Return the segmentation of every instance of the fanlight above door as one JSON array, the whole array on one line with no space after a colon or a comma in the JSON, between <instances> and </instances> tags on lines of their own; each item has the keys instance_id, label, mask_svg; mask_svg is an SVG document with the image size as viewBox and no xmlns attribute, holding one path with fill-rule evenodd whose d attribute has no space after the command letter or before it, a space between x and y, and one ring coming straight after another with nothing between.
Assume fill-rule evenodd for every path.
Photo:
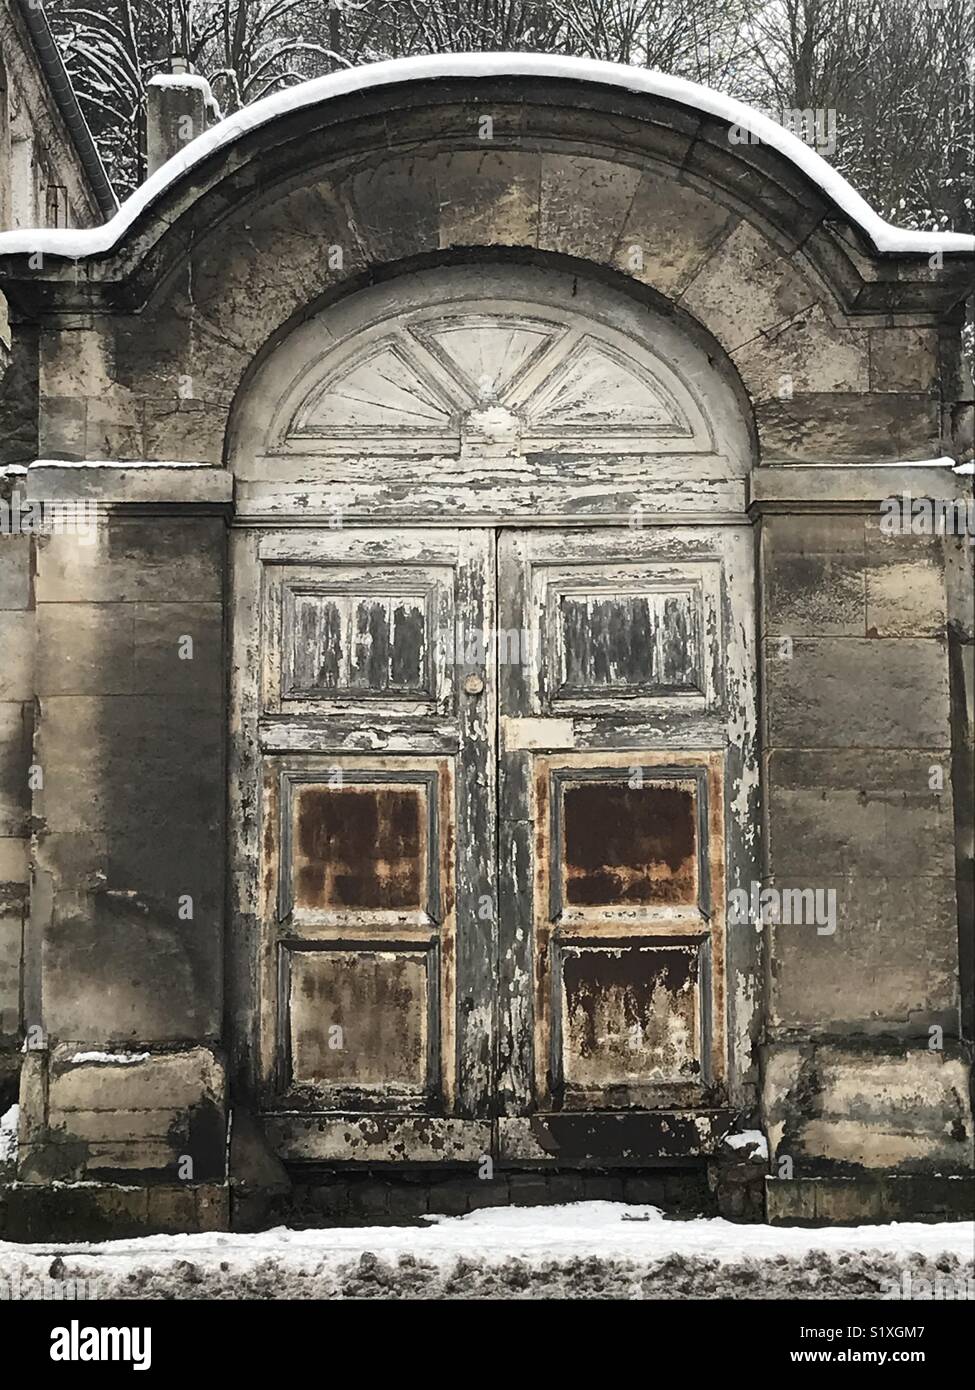
<instances>
[{"instance_id":1,"label":"fanlight above door","mask_svg":"<svg viewBox=\"0 0 975 1390\"><path fill-rule=\"evenodd\" d=\"M498 299L478 298L391 312L315 355L285 395L272 426L269 453L410 452L454 453L468 441L522 454L550 450L628 453L705 453L715 449L710 423L676 366L614 326L551 304L531 305Z\"/></svg>"}]
</instances>

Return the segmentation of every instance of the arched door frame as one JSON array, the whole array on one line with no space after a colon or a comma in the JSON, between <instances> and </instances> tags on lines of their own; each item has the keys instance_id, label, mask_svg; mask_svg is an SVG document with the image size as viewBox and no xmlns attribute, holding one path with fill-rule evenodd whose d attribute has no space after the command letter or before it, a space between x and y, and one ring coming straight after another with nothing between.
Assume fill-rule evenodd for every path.
<instances>
[{"instance_id":1,"label":"arched door frame","mask_svg":"<svg viewBox=\"0 0 975 1390\"><path fill-rule=\"evenodd\" d=\"M319 1161L472 1160L489 1151L513 1162L630 1162L701 1155L754 1096L759 963L754 933L727 933L719 914L725 885L755 878L758 814L752 537L744 509L752 434L726 370L662 314L579 276L500 263L409 272L309 316L267 354L238 400L227 444L238 487L234 550L233 842L238 845L231 935L238 1084L258 1099L272 1141L285 1158ZM690 1016L702 1055L683 1059L685 1085L585 1084L557 992L593 945L580 923L568 955L531 959L545 905L531 902L532 865L545 850L538 798L570 784L654 779L691 796L700 848L694 902L651 983L693 959ZM424 1053L422 1085L387 1088L389 1104L371 1115L376 1088L335 1085L322 1098L285 1075L303 1045L296 990L320 1002L332 986L308 979L309 963L328 935L333 963L357 946L376 952L378 937L345 932L338 919L295 928L294 867L281 867L302 832L293 817L303 787L322 783L325 758L342 781L392 779L404 765L441 810L427 858L448 839L467 846L467 860L445 868L435 891L459 906L449 930L423 962L401 931L401 961L420 1000L402 1055ZM356 606L355 583L377 580L404 597L396 560L424 582L436 680L422 692L387 689L387 719L364 724L336 686L322 705L296 678L287 629L297 614ZM560 653L552 618L584 592L575 575L630 609L658 590L700 627L702 660L687 689L659 690L646 670L596 692L549 690ZM474 605L478 627L544 627L550 645L513 669L485 654L444 664L456 635L448 592ZM498 343L498 322L513 335L482 400L472 397L473 341ZM633 934L657 929L617 905L614 950L649 953ZM465 919L489 896L494 916L476 943L463 937ZM428 431L411 438L402 396L411 380ZM376 408L376 381L391 377L392 411ZM490 802L464 824L474 787ZM439 1009L430 1009L431 969L438 971ZM628 411L634 424L627 438L612 423ZM465 692L488 684L483 710ZM315 567L331 575L324 600ZM488 747L470 735L489 723ZM444 347L457 332L460 362ZM289 925L268 934L268 914ZM592 409L579 408L588 381ZM342 920L365 930L354 910ZM546 380L545 351L556 361Z\"/></svg>"}]
</instances>

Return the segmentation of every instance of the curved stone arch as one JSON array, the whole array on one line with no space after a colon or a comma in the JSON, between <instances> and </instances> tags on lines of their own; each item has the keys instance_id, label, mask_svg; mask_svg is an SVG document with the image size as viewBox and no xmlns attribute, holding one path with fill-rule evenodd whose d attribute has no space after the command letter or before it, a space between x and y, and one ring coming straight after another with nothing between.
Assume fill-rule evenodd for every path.
<instances>
[{"instance_id":1,"label":"curved stone arch","mask_svg":"<svg viewBox=\"0 0 975 1390\"><path fill-rule=\"evenodd\" d=\"M284 490L300 487L309 512L327 504L354 512L403 503L405 486L420 512L451 504L480 505L497 514L523 513L541 499L556 511L567 502L563 484L577 487L595 513L619 515L656 498L667 511L720 505L737 512L744 505L744 482L754 462L750 411L734 371L719 349L678 321L604 283L558 269L490 262L436 266L405 273L326 305L268 343L238 394L227 435L226 464L251 494L245 508L268 496L280 507Z\"/></svg>"},{"instance_id":2,"label":"curved stone arch","mask_svg":"<svg viewBox=\"0 0 975 1390\"><path fill-rule=\"evenodd\" d=\"M756 191L764 191L774 216L791 203L804 206L813 226L825 217L848 228L867 255L943 254L971 256L973 239L955 234L911 232L886 223L810 145L808 112L788 112L794 126L804 124L808 135L802 140L767 115L700 84L629 66L539 54L452 54L371 64L305 83L244 108L194 142L144 185L111 222L85 236L80 251L73 236L31 233L30 250L58 256L112 256L106 278L113 279L153 253L159 240L205 192L230 188L236 175L252 180L261 155L273 151L275 169L288 162L287 145L296 133L333 131L351 118L358 126L372 117L396 117L384 126L376 147L412 143L409 118L428 104L447 104L460 98L470 115L471 97L476 92L473 114L480 140L495 141L495 113L516 102L524 109L517 133L532 133L531 105L559 110L559 120L586 108L612 114L610 147L623 148L621 116L633 116L648 128L635 143L641 155L658 143L669 162L718 180L754 203ZM369 134L352 142L359 152L368 147ZM15 236L8 248L22 250Z\"/></svg>"},{"instance_id":3,"label":"curved stone arch","mask_svg":"<svg viewBox=\"0 0 975 1390\"><path fill-rule=\"evenodd\" d=\"M849 462L931 457L945 451L937 378L952 380L958 347L938 329L963 290L964 256L951 251L938 271L918 254L876 252L859 227L777 148L729 142L729 124L688 105L587 80L497 75L478 79L480 102L471 103L469 83L447 76L336 96L281 115L214 150L132 219L125 236L106 253L65 265L51 252L40 274L33 265L21 271L16 291L44 313L96 312L86 360L100 364L89 390L83 455L219 460L232 402L271 330L279 332L313 305L411 265L511 251L530 259L562 257L596 275L614 276L698 321L734 363L754 407L762 461ZM479 140L476 118L488 105L494 116L492 141ZM97 314L113 316L115 344L101 342ZM83 351L87 332L72 325L70 350ZM77 395L55 384L51 396Z\"/></svg>"},{"instance_id":4,"label":"curved stone arch","mask_svg":"<svg viewBox=\"0 0 975 1390\"><path fill-rule=\"evenodd\" d=\"M867 330L847 318L843 306L845 280L830 280L811 253L805 218L790 237L769 219L770 204L744 206L740 195L661 160L658 152L603 149L549 136L539 149L469 150L470 140L442 149L374 152L349 164L309 170L263 190L259 201L229 212L191 248L192 284L182 289L171 280L157 286L152 303L164 312L165 292L192 296L193 313L212 322L213 336L253 353L266 336L269 301L279 325L327 292L416 259L508 247L543 256L565 256L616 273L686 309L736 361L750 396L757 402L775 396L782 377L791 376L794 390L866 389L868 374ZM339 252L342 265L331 268L327 251ZM263 288L261 303L254 302L253 285ZM319 231L315 238L303 231L310 221ZM239 249L228 259L228 242Z\"/></svg>"},{"instance_id":5,"label":"curved stone arch","mask_svg":"<svg viewBox=\"0 0 975 1390\"><path fill-rule=\"evenodd\" d=\"M187 262L157 292L140 319L160 322L164 339L191 323L182 370L194 378L197 398L216 402L232 396L271 327L283 326L325 295L337 296L407 265L457 257L487 256L505 247L531 258L565 257L598 273L613 275L687 312L731 358L758 413L763 458L830 459L837 450L854 459L870 453L870 436L856 437L858 404L874 388L873 419L883 420L898 455L927 457L938 452L937 420L912 408L915 430L905 429L895 378L884 380L882 352L871 358L871 346L891 323L889 317L847 311L845 277L828 278L802 222L790 239L752 207L746 212L700 178L646 158L637 164L605 151L598 157L552 140L546 149L475 152L461 148L374 155L350 169L298 176L285 191L269 189L191 246ZM808 413L822 420L838 412L837 443L823 435L821 445L793 439L804 398L810 398ZM213 453L223 428L214 420ZM796 397L800 409L783 408L781 402Z\"/></svg>"}]
</instances>

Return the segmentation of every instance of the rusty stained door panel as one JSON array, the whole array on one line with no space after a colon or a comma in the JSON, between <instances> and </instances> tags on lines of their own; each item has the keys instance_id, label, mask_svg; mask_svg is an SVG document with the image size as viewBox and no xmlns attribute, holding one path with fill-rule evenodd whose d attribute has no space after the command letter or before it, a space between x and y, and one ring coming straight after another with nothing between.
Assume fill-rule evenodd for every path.
<instances>
[{"instance_id":1,"label":"rusty stained door panel","mask_svg":"<svg viewBox=\"0 0 975 1390\"><path fill-rule=\"evenodd\" d=\"M267 1062L272 1104L297 1110L429 1112L448 1104L455 1085L455 848L453 763L451 759L288 756L265 759L265 909L276 924L267 949Z\"/></svg>"},{"instance_id":2,"label":"rusty stained door panel","mask_svg":"<svg viewBox=\"0 0 975 1390\"><path fill-rule=\"evenodd\" d=\"M293 1086L328 1090L332 1102L370 1092L386 1097L395 1094L414 1101L429 1094L432 1085L430 1052L428 951L289 950L290 1068Z\"/></svg>"},{"instance_id":3,"label":"rusty stained door panel","mask_svg":"<svg viewBox=\"0 0 975 1390\"><path fill-rule=\"evenodd\" d=\"M700 943L679 944L596 940L555 943L554 988L560 1013L553 1021L555 1036L554 1057L560 1069L554 1080L557 1094L566 1108L625 1108L692 1102L699 1093L701 1076Z\"/></svg>"},{"instance_id":4,"label":"rusty stained door panel","mask_svg":"<svg viewBox=\"0 0 975 1390\"><path fill-rule=\"evenodd\" d=\"M652 752L623 754L600 752L535 756L533 772L535 894L534 1009L535 1080L540 1110L626 1109L716 1104L725 1074L724 1027L724 921L723 758L721 754Z\"/></svg>"},{"instance_id":5,"label":"rusty stained door panel","mask_svg":"<svg viewBox=\"0 0 975 1390\"><path fill-rule=\"evenodd\" d=\"M563 787L560 818L563 841L560 847L565 901L574 906L633 904L688 904L697 901L697 856L693 786L649 782L642 786L591 781Z\"/></svg>"},{"instance_id":6,"label":"rusty stained door panel","mask_svg":"<svg viewBox=\"0 0 975 1390\"><path fill-rule=\"evenodd\" d=\"M378 786L335 785L329 784L297 787L293 802L293 825L295 904L300 909L376 908L418 910L425 904L427 878L426 788L406 785Z\"/></svg>"}]
</instances>

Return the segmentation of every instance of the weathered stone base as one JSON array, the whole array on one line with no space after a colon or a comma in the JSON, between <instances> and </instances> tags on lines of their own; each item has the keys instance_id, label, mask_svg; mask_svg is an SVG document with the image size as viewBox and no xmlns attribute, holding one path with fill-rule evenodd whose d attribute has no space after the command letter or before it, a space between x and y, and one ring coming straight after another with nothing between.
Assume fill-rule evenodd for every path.
<instances>
[{"instance_id":1,"label":"weathered stone base","mask_svg":"<svg viewBox=\"0 0 975 1390\"><path fill-rule=\"evenodd\" d=\"M909 1175L972 1174L971 1061L967 1045L946 1041L943 1051L931 1051L919 1040L861 1039L854 1042L772 1042L764 1048L762 1121L769 1141L772 1170L778 1174L785 1159L793 1165L788 1176L834 1176L880 1182L886 1172Z\"/></svg>"},{"instance_id":2,"label":"weathered stone base","mask_svg":"<svg viewBox=\"0 0 975 1390\"><path fill-rule=\"evenodd\" d=\"M225 1075L222 1060L212 1049L203 1046L122 1054L79 1051L75 1044L25 1054L20 1087L21 1127L17 1177L26 1185L94 1183L111 1190L174 1191L221 1183L226 1173Z\"/></svg>"},{"instance_id":3,"label":"weathered stone base","mask_svg":"<svg viewBox=\"0 0 975 1390\"><path fill-rule=\"evenodd\" d=\"M427 1214L458 1215L492 1206L536 1206L598 1200L657 1205L676 1217L720 1214L704 1170L610 1173L502 1173L486 1182L469 1173L335 1173L301 1177L288 1192L239 1192L220 1184L127 1186L93 1183L44 1185L15 1183L0 1187L0 1239L20 1242L122 1239L151 1234L191 1233L221 1230L256 1231L285 1223L295 1228L413 1222Z\"/></svg>"},{"instance_id":4,"label":"weathered stone base","mask_svg":"<svg viewBox=\"0 0 975 1390\"><path fill-rule=\"evenodd\" d=\"M49 1185L14 1183L0 1190L0 1240L27 1242L51 1240L70 1242L229 1229L229 1187L221 1184L172 1184L138 1187L94 1183Z\"/></svg>"},{"instance_id":5,"label":"weathered stone base","mask_svg":"<svg viewBox=\"0 0 975 1390\"><path fill-rule=\"evenodd\" d=\"M251 1231L278 1224L304 1227L371 1224L416 1220L426 1215L461 1215L474 1210L499 1206L539 1206L594 1200L652 1204L676 1216L716 1215L719 1211L703 1168L614 1172L496 1172L490 1180L480 1180L475 1173L435 1173L427 1170L401 1175L377 1170L296 1177L290 1192L266 1197L256 1193L232 1195L233 1230Z\"/></svg>"},{"instance_id":6,"label":"weathered stone base","mask_svg":"<svg viewBox=\"0 0 975 1390\"><path fill-rule=\"evenodd\" d=\"M764 1179L764 1192L752 1168L747 1182L732 1181L712 1168L618 1173L510 1172L485 1182L470 1174L421 1172L397 1175L379 1172L321 1174L297 1179L288 1193L239 1193L222 1184L127 1186L94 1183L49 1185L14 1183L0 1189L0 1239L21 1242L123 1239L137 1236L231 1230L248 1233L284 1223L297 1228L413 1222L426 1215L457 1215L494 1206L536 1206L598 1200L656 1205L673 1217L712 1216L777 1225L865 1225L901 1221L955 1221L975 1218L975 1179L935 1175L875 1175L853 1178Z\"/></svg>"},{"instance_id":7,"label":"weathered stone base","mask_svg":"<svg viewBox=\"0 0 975 1390\"><path fill-rule=\"evenodd\" d=\"M773 1225L855 1225L905 1221L933 1222L937 1221L970 1220L975 1216L975 1178L938 1175L871 1175L859 1177L834 1177L783 1179L767 1176L765 1183L766 1220Z\"/></svg>"},{"instance_id":8,"label":"weathered stone base","mask_svg":"<svg viewBox=\"0 0 975 1390\"><path fill-rule=\"evenodd\" d=\"M745 1159L737 1162L723 1161L711 1162L708 1167L708 1183L716 1209L716 1214L728 1220L740 1222L762 1222L765 1218L765 1205L764 1184L766 1176L766 1165L762 1159Z\"/></svg>"}]
</instances>

